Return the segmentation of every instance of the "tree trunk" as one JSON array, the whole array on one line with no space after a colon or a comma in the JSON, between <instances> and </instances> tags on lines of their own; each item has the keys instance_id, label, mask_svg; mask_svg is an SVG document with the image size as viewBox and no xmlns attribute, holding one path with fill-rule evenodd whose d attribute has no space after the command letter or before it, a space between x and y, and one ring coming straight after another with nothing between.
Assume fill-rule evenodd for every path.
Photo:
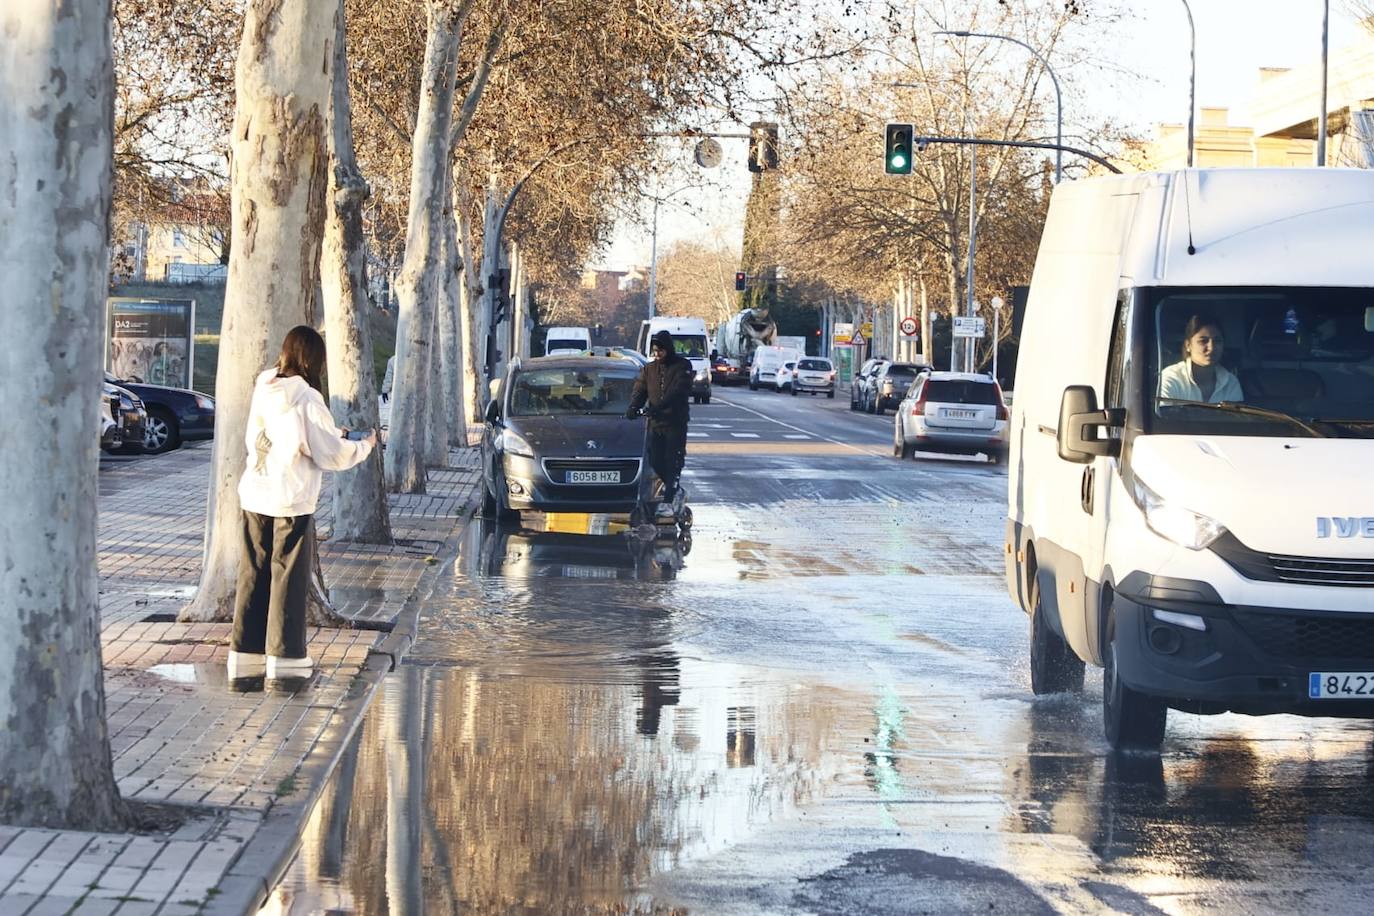
<instances>
[{"instance_id":1,"label":"tree trunk","mask_svg":"<svg viewBox=\"0 0 1374 916\"><path fill-rule=\"evenodd\" d=\"M113 775L103 690L97 568L97 478L102 355L112 177L113 99L109 0L77 0L61 5L43 0L19 0L5 5L0 15L0 130L5 151L0 160L0 263L6 286L5 307L0 310L0 394L6 404L23 406L27 436L0 449L0 469L7 491L0 533L0 710L0 822L92 831L121 830L128 818Z\"/></svg>"},{"instance_id":2,"label":"tree trunk","mask_svg":"<svg viewBox=\"0 0 1374 916\"><path fill-rule=\"evenodd\" d=\"M441 230L436 239L436 257L435 278L432 310L433 320L429 358L429 389L426 395L427 419L424 432L425 463L427 467L446 467L448 454L448 408L445 402L445 391L443 341L443 312L446 304L447 282L443 274L443 266L447 258L445 241Z\"/></svg>"},{"instance_id":3,"label":"tree trunk","mask_svg":"<svg viewBox=\"0 0 1374 916\"><path fill-rule=\"evenodd\" d=\"M464 413L471 423L482 423L487 396L484 356L485 323L482 316L484 301L479 266L474 262L471 225L472 200L464 176L460 174L454 182L456 202L459 254L462 264L462 309L460 316L462 343L464 350L462 377Z\"/></svg>"},{"instance_id":4,"label":"tree trunk","mask_svg":"<svg viewBox=\"0 0 1374 916\"><path fill-rule=\"evenodd\" d=\"M331 161L321 274L324 303L330 399L334 418L343 428L375 430L379 425L375 372L369 324L362 208L371 191L357 166L354 149L347 72L345 21L341 1L336 26L329 134ZM356 468L334 474L334 509L333 538L377 544L392 544L389 511L382 471L382 449L374 449L369 458Z\"/></svg>"},{"instance_id":5,"label":"tree trunk","mask_svg":"<svg viewBox=\"0 0 1374 916\"><path fill-rule=\"evenodd\" d=\"M445 419L449 446L466 447L467 441L462 379L464 367L464 351L463 330L459 312L464 300L462 293L457 235L451 194L446 193L444 197L442 219L442 235L444 256L441 261L444 294L438 304L441 311L440 337L442 354L444 402L447 412ZM451 169L447 180L452 181Z\"/></svg>"},{"instance_id":6,"label":"tree trunk","mask_svg":"<svg viewBox=\"0 0 1374 916\"><path fill-rule=\"evenodd\" d=\"M450 159L449 133L451 128L459 24L457 10L439 0L429 0L427 6L428 28L418 110L412 148L411 181L404 262L397 283L399 306L396 361L389 440L384 461L387 487L393 492L424 493L426 480L424 428L429 415L426 394L429 378L429 361L435 326L435 269L442 194L446 188L445 175Z\"/></svg>"},{"instance_id":7,"label":"tree trunk","mask_svg":"<svg viewBox=\"0 0 1374 916\"><path fill-rule=\"evenodd\" d=\"M216 417L204 560L197 596L181 615L183 621L230 620L242 542L238 485L246 460L244 438L255 376L274 362L286 333L295 325L317 325L319 268L328 168L326 118L330 97L336 5L305 0L249 0L236 67L236 110L232 136L231 219L234 242L229 262L216 381Z\"/></svg>"},{"instance_id":8,"label":"tree trunk","mask_svg":"<svg viewBox=\"0 0 1374 916\"><path fill-rule=\"evenodd\" d=\"M501 349L502 328L497 320L498 311L497 304L501 294L499 278L501 263L500 241L497 236L497 228L501 206L504 196L500 191L498 175L494 167L489 171L483 213L483 253L480 266L480 273L484 291L482 312L483 332L486 339L484 364L487 368L488 378L501 378L504 353Z\"/></svg>"},{"instance_id":9,"label":"tree trunk","mask_svg":"<svg viewBox=\"0 0 1374 916\"><path fill-rule=\"evenodd\" d=\"M928 365L933 365L934 352L933 351L932 328L928 297L928 289L925 277L921 275L919 281L921 336L921 349L924 360Z\"/></svg>"}]
</instances>

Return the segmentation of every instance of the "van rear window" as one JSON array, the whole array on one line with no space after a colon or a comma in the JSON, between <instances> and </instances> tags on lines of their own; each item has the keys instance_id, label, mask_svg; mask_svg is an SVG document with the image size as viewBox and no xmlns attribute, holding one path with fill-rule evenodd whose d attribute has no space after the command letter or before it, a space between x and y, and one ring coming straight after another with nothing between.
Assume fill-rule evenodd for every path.
<instances>
[{"instance_id":1,"label":"van rear window","mask_svg":"<svg viewBox=\"0 0 1374 916\"><path fill-rule=\"evenodd\" d=\"M575 339L549 339L546 345L546 352L551 352L557 350L576 350L580 351L586 349L588 345L585 340Z\"/></svg>"},{"instance_id":2,"label":"van rear window","mask_svg":"<svg viewBox=\"0 0 1374 916\"><path fill-rule=\"evenodd\" d=\"M928 382L924 394L926 400L941 403L996 405L998 400L995 386L990 382L980 382L969 380L933 380Z\"/></svg>"}]
</instances>

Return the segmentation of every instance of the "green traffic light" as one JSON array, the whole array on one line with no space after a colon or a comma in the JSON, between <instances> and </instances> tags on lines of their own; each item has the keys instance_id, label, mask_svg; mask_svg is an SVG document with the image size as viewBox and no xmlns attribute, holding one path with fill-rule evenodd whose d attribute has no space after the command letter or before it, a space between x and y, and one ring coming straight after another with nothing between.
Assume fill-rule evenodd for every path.
<instances>
[{"instance_id":1,"label":"green traffic light","mask_svg":"<svg viewBox=\"0 0 1374 916\"><path fill-rule=\"evenodd\" d=\"M905 167L906 163L906 157L899 153L892 156L891 163L893 168L898 169Z\"/></svg>"}]
</instances>

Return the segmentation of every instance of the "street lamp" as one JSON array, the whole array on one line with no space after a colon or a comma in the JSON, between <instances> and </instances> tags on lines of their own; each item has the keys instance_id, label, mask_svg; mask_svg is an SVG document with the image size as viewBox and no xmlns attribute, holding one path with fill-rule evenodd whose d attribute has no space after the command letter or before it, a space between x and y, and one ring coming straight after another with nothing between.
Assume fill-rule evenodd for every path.
<instances>
[{"instance_id":1,"label":"street lamp","mask_svg":"<svg viewBox=\"0 0 1374 916\"><path fill-rule=\"evenodd\" d=\"M1326 164L1327 130L1329 32L1329 0L1324 0L1323 7L1321 84L1320 97L1320 110L1318 118L1317 157L1316 165L1323 168Z\"/></svg>"},{"instance_id":2,"label":"street lamp","mask_svg":"<svg viewBox=\"0 0 1374 916\"><path fill-rule=\"evenodd\" d=\"M658 215L660 203L665 202L674 195L695 188L695 185L686 185L664 195L658 195L653 198L654 202L651 239L651 258L649 284L648 309L648 317L653 318L656 314L656 271L657 251Z\"/></svg>"},{"instance_id":3,"label":"street lamp","mask_svg":"<svg viewBox=\"0 0 1374 916\"><path fill-rule=\"evenodd\" d=\"M1057 121L1056 145L1063 146L1062 94L1060 84L1055 73L1042 53L1026 42L1010 36L1000 34L976 32L965 30L946 30L934 32L938 35L947 35L965 38L981 38L1006 41L1017 45L1025 49L1040 62L1051 79L1056 95ZM1063 152L1061 147L1056 153L1055 183L1059 184L1062 179L1062 156Z\"/></svg>"},{"instance_id":4,"label":"street lamp","mask_svg":"<svg viewBox=\"0 0 1374 916\"><path fill-rule=\"evenodd\" d=\"M1190 5L1188 0L1181 0L1186 11L1190 33L1190 106L1187 127L1187 166L1191 169L1194 165L1194 132L1196 105L1196 33L1194 21Z\"/></svg>"}]
</instances>

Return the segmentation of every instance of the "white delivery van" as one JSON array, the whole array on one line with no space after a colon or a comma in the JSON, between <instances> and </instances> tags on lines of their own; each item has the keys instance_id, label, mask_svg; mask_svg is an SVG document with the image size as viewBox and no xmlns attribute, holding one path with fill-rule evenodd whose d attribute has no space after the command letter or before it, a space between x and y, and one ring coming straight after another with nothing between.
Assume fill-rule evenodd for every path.
<instances>
[{"instance_id":1,"label":"white delivery van","mask_svg":"<svg viewBox=\"0 0 1374 916\"><path fill-rule=\"evenodd\" d=\"M711 377L707 331L704 319L696 318L655 317L641 322L637 349L647 357L652 358L651 341L653 336L664 329L673 335L675 348L678 354L689 359L693 368L693 399L697 404L709 403L711 396Z\"/></svg>"},{"instance_id":2,"label":"white delivery van","mask_svg":"<svg viewBox=\"0 0 1374 916\"><path fill-rule=\"evenodd\" d=\"M1104 667L1105 731L1114 748L1158 748L1168 710L1374 717L1374 340L1374 171L1333 169L1208 170L1093 178L1056 187L1035 266L1019 353L1011 428L1006 563L1008 589L1030 618L1032 685L1037 694L1080 688L1085 662Z\"/></svg>"},{"instance_id":3,"label":"white delivery van","mask_svg":"<svg viewBox=\"0 0 1374 916\"><path fill-rule=\"evenodd\" d=\"M771 387L778 391L777 371L788 362L796 362L802 357L801 352L794 348L774 346L760 346L756 348L750 370L749 386L753 391L762 386Z\"/></svg>"},{"instance_id":4,"label":"white delivery van","mask_svg":"<svg viewBox=\"0 0 1374 916\"><path fill-rule=\"evenodd\" d=\"M550 327L547 331L545 339L545 355L552 356L556 355L579 354L590 350L592 346L592 337L589 329L585 327Z\"/></svg>"}]
</instances>

